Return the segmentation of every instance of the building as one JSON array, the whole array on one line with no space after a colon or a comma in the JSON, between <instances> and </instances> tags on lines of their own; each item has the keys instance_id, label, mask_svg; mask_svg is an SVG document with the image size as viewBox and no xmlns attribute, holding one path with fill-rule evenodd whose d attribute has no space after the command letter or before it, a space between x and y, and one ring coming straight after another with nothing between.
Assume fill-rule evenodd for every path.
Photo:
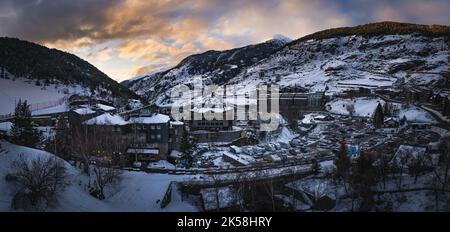
<instances>
[{"instance_id":1,"label":"building","mask_svg":"<svg viewBox=\"0 0 450 232\"><path fill-rule=\"evenodd\" d=\"M81 131L88 141L95 141L95 143L88 143L89 151L95 151L94 154L99 153L111 154L115 153L126 156L128 160L132 162L136 161L149 162L167 159L169 152L173 149L179 149L184 131L184 123L180 122L171 122L169 116L161 114L152 114L144 110L142 114L131 117L127 120L123 117L117 114L105 113L87 120L82 123Z\"/></svg>"},{"instance_id":2,"label":"building","mask_svg":"<svg viewBox=\"0 0 450 232\"><path fill-rule=\"evenodd\" d=\"M137 117L130 118L128 121L128 125L130 125L133 131L140 134L145 139L145 143L135 144L134 143L133 148L148 149L155 149L159 151L157 155L159 159L167 159L169 151L170 117L166 115L160 114L154 114L152 115L144 115Z\"/></svg>"},{"instance_id":3,"label":"building","mask_svg":"<svg viewBox=\"0 0 450 232\"><path fill-rule=\"evenodd\" d=\"M450 116L450 90L443 90L433 96L432 101L434 108L441 112L442 115L445 116Z\"/></svg>"},{"instance_id":4,"label":"building","mask_svg":"<svg viewBox=\"0 0 450 232\"><path fill-rule=\"evenodd\" d=\"M94 110L88 107L81 107L79 108L71 109L68 113L68 117L69 125L72 127L78 127L82 125L82 123L86 121L96 117L100 115L101 113Z\"/></svg>"},{"instance_id":5,"label":"building","mask_svg":"<svg viewBox=\"0 0 450 232\"><path fill-rule=\"evenodd\" d=\"M409 86L404 87L404 95L407 102L412 104L419 103L424 103L429 102L430 98L434 95L432 90L425 87L417 86L413 87Z\"/></svg>"},{"instance_id":6,"label":"building","mask_svg":"<svg viewBox=\"0 0 450 232\"><path fill-rule=\"evenodd\" d=\"M312 112L323 111L326 101L324 92L316 92L314 93L280 93L279 104L280 113L284 116L291 120L296 120L300 118L305 114Z\"/></svg>"},{"instance_id":7,"label":"building","mask_svg":"<svg viewBox=\"0 0 450 232\"><path fill-rule=\"evenodd\" d=\"M189 130L189 135L192 136L195 142L232 142L241 138L243 129L233 126L233 120L227 120L226 115L231 112L234 108L228 109L219 109L213 108L209 109L205 108L196 109L196 108L192 110L192 120L188 122L190 123ZM203 114L208 112L211 113L216 113L223 114L223 119L218 119L208 120L203 116L197 121L194 114Z\"/></svg>"},{"instance_id":8,"label":"building","mask_svg":"<svg viewBox=\"0 0 450 232\"><path fill-rule=\"evenodd\" d=\"M183 137L184 137L185 130L184 126L185 127L184 123L179 121L172 121L170 122L169 139L169 146L170 150L181 150L182 142Z\"/></svg>"}]
</instances>

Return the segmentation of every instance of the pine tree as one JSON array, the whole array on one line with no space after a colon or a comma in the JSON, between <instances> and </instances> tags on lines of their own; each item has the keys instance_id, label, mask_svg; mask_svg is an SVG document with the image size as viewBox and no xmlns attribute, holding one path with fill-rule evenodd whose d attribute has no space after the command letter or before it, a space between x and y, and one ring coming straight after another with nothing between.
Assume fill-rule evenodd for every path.
<instances>
[{"instance_id":1,"label":"pine tree","mask_svg":"<svg viewBox=\"0 0 450 232\"><path fill-rule=\"evenodd\" d=\"M41 139L39 133L34 124L31 117L31 112L29 106L26 101L22 102L20 99L16 106L13 120L12 121L13 125L11 131L11 138L13 143L20 145L31 147L36 147L39 143Z\"/></svg>"},{"instance_id":2,"label":"pine tree","mask_svg":"<svg viewBox=\"0 0 450 232\"><path fill-rule=\"evenodd\" d=\"M384 120L384 116L383 109L380 103L379 103L376 108L374 113L373 120L373 121L375 128L381 128L383 125Z\"/></svg>"},{"instance_id":3,"label":"pine tree","mask_svg":"<svg viewBox=\"0 0 450 232\"><path fill-rule=\"evenodd\" d=\"M190 141L187 131L184 130L183 133L180 150L184 153L183 157L181 159L185 160L188 168L192 166L193 160L194 160L191 153L192 153L193 144L192 141Z\"/></svg>"}]
</instances>

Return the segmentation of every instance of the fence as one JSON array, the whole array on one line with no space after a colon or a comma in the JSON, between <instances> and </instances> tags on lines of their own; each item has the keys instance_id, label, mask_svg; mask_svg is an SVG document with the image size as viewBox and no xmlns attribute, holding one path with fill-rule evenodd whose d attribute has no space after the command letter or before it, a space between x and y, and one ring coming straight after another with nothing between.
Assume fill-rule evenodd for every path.
<instances>
[{"instance_id":1,"label":"fence","mask_svg":"<svg viewBox=\"0 0 450 232\"><path fill-rule=\"evenodd\" d=\"M30 111L32 112L49 108L57 106L62 104L68 100L68 97L66 96L57 100L44 102L38 103L30 104ZM2 121L10 119L13 117L13 113L9 113L9 114L0 115L0 121Z\"/></svg>"},{"instance_id":2,"label":"fence","mask_svg":"<svg viewBox=\"0 0 450 232\"><path fill-rule=\"evenodd\" d=\"M45 109L57 106L62 104L67 101L68 97L66 96L57 100L44 102L31 104L30 106L30 110L33 112L34 111Z\"/></svg>"}]
</instances>

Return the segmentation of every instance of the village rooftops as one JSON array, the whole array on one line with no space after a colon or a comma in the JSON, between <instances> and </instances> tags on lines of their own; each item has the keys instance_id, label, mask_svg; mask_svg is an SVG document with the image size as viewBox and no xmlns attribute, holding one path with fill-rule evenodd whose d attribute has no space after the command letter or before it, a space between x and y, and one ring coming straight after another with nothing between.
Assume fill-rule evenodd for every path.
<instances>
[{"instance_id":1,"label":"village rooftops","mask_svg":"<svg viewBox=\"0 0 450 232\"><path fill-rule=\"evenodd\" d=\"M96 113L97 112L89 108L79 108L74 110L73 111L80 115L87 115Z\"/></svg>"},{"instance_id":2,"label":"village rooftops","mask_svg":"<svg viewBox=\"0 0 450 232\"><path fill-rule=\"evenodd\" d=\"M89 125L125 125L129 123L123 119L120 115L113 115L109 113L105 113L105 114L100 115L85 122L82 124Z\"/></svg>"},{"instance_id":3,"label":"village rooftops","mask_svg":"<svg viewBox=\"0 0 450 232\"><path fill-rule=\"evenodd\" d=\"M117 108L110 106L106 105L98 103L98 104L95 105L101 110L105 111L106 112L113 111Z\"/></svg>"},{"instance_id":4,"label":"village rooftops","mask_svg":"<svg viewBox=\"0 0 450 232\"><path fill-rule=\"evenodd\" d=\"M167 123L170 121L170 117L166 115L162 114L155 114L155 115L148 117L141 117L131 118L128 123L145 124L160 124Z\"/></svg>"}]
</instances>

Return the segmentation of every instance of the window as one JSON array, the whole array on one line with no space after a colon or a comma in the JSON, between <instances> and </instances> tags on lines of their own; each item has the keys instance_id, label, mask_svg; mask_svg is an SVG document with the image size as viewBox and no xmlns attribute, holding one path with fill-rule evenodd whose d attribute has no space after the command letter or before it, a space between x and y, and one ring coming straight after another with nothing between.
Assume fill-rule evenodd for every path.
<instances>
[{"instance_id":1,"label":"window","mask_svg":"<svg viewBox=\"0 0 450 232\"><path fill-rule=\"evenodd\" d=\"M157 125L156 127L159 131L161 129L161 125Z\"/></svg>"},{"instance_id":2,"label":"window","mask_svg":"<svg viewBox=\"0 0 450 232\"><path fill-rule=\"evenodd\" d=\"M161 139L161 134L157 134L157 138L160 139Z\"/></svg>"},{"instance_id":3,"label":"window","mask_svg":"<svg viewBox=\"0 0 450 232\"><path fill-rule=\"evenodd\" d=\"M155 135L151 135L151 139L155 139Z\"/></svg>"},{"instance_id":4,"label":"window","mask_svg":"<svg viewBox=\"0 0 450 232\"><path fill-rule=\"evenodd\" d=\"M154 130L155 128L154 124L153 126L152 124L151 129Z\"/></svg>"}]
</instances>

